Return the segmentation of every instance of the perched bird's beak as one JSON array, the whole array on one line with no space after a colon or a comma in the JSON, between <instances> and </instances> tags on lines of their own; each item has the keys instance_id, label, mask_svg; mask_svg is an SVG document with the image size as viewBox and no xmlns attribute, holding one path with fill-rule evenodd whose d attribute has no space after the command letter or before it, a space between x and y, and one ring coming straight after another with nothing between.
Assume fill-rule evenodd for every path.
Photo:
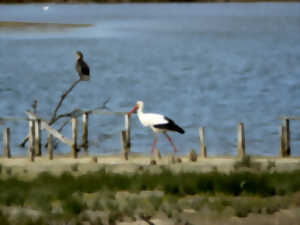
<instances>
[{"instance_id":1,"label":"perched bird's beak","mask_svg":"<svg viewBox=\"0 0 300 225\"><path fill-rule=\"evenodd\" d=\"M135 105L131 110L129 113L129 117L132 113L135 113L137 111L138 107L138 105Z\"/></svg>"}]
</instances>

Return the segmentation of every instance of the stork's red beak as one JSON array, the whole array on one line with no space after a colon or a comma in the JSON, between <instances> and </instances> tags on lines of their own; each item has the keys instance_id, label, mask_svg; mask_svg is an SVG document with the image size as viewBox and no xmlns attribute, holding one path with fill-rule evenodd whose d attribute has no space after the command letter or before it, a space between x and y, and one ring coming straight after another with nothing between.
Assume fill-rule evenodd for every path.
<instances>
[{"instance_id":1,"label":"stork's red beak","mask_svg":"<svg viewBox=\"0 0 300 225\"><path fill-rule=\"evenodd\" d=\"M138 105L135 105L131 110L129 113L130 116L131 114L136 112L138 108Z\"/></svg>"}]
</instances>

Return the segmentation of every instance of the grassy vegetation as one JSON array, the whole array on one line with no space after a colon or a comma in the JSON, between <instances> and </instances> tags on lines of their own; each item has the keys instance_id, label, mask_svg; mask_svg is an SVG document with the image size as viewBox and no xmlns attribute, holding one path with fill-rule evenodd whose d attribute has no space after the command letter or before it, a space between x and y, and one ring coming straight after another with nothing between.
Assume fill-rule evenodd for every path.
<instances>
[{"instance_id":1,"label":"grassy vegetation","mask_svg":"<svg viewBox=\"0 0 300 225\"><path fill-rule=\"evenodd\" d=\"M96 172L90 172L84 175L74 177L70 172L66 172L59 176L55 176L48 173L41 173L38 177L31 181L22 181L13 176L7 179L0 179L0 203L23 203L26 196L30 195L31 192L37 193L37 189L40 193L49 194L49 197L60 199L65 198L75 192L90 193L104 190L137 192L145 190L160 190L167 194L181 196L208 193L211 194L224 194L237 196L245 194L249 195L268 196L290 194L300 190L300 171L267 173L269 172L254 173L246 172L233 172L229 174L225 174L217 172L203 173L197 173L189 172L175 174L164 168L160 174L153 174L147 171L137 173L132 175L108 173L104 170ZM77 166L74 166L73 170L78 170Z\"/></svg>"},{"instance_id":2,"label":"grassy vegetation","mask_svg":"<svg viewBox=\"0 0 300 225\"><path fill-rule=\"evenodd\" d=\"M227 174L217 172L203 173L173 173L166 169L157 175L143 170L134 174L120 174L108 173L104 170L88 173L84 175L73 176L69 171L59 176L55 176L48 173L42 173L34 180L23 181L11 175L7 178L6 167L1 167L1 177L5 172L5 179L0 177L0 215L1 224L50 224L44 221L55 221L60 224L64 224L64 222L76 217L76 222L89 219L98 224L105 224L102 217L92 218L86 214L87 210L107 212L107 224L113 224L126 216L133 220L137 217L154 215L159 211L163 212L169 219L177 216L176 220L182 220L178 216L185 207L200 212L206 208L221 215L228 212L229 207L231 216L246 217L249 213L264 214L271 214L292 205L300 207L300 179L300 170L291 172L274 173L264 172L257 173L243 172L234 172ZM6 214L1 211L1 207L16 207L28 208L40 212L41 216L34 220L30 217L16 222L8 221ZM78 167L74 163L73 170L77 171Z\"/></svg>"}]
</instances>

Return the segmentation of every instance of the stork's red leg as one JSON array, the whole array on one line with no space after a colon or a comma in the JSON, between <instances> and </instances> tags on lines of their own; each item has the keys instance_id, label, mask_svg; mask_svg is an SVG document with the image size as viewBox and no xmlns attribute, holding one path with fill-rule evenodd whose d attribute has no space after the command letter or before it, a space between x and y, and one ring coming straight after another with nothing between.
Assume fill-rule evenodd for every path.
<instances>
[{"instance_id":1,"label":"stork's red leg","mask_svg":"<svg viewBox=\"0 0 300 225\"><path fill-rule=\"evenodd\" d=\"M174 150L174 152L178 152L178 151L170 136L165 132L162 133L167 137L167 138Z\"/></svg>"},{"instance_id":2,"label":"stork's red leg","mask_svg":"<svg viewBox=\"0 0 300 225\"><path fill-rule=\"evenodd\" d=\"M153 153L158 140L157 133L156 135L155 133L154 138L151 149L151 153Z\"/></svg>"}]
</instances>

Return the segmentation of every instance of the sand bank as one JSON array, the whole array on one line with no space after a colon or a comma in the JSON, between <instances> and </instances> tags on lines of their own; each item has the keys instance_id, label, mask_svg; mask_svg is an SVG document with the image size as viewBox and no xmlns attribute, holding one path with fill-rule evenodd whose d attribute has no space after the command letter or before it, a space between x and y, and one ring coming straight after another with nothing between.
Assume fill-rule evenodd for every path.
<instances>
[{"instance_id":1,"label":"sand bank","mask_svg":"<svg viewBox=\"0 0 300 225\"><path fill-rule=\"evenodd\" d=\"M164 156L160 159L155 159L146 155L133 153L129 156L129 160L125 160L119 155L91 156L81 156L76 159L72 158L69 156L56 156L53 160L49 160L46 156L40 157L36 157L34 162L30 162L28 158L24 157L11 158L11 159L0 158L0 164L4 167L10 168L13 174L23 174L27 176L34 177L42 172L50 172L54 174L60 174L66 171L75 171L78 175L86 173L90 171L96 171L102 169L112 172L119 173L131 173L143 170L148 170L157 174L161 169L166 168L176 172L198 172L200 173L214 171L228 173L237 169L237 167L248 170L261 171L292 171L300 168L300 157L283 158L254 156L250 157L249 161L244 162L234 157L218 157L198 158L196 162L191 162L187 156L178 156L170 155ZM155 160L156 165L153 165L153 160Z\"/></svg>"}]
</instances>

